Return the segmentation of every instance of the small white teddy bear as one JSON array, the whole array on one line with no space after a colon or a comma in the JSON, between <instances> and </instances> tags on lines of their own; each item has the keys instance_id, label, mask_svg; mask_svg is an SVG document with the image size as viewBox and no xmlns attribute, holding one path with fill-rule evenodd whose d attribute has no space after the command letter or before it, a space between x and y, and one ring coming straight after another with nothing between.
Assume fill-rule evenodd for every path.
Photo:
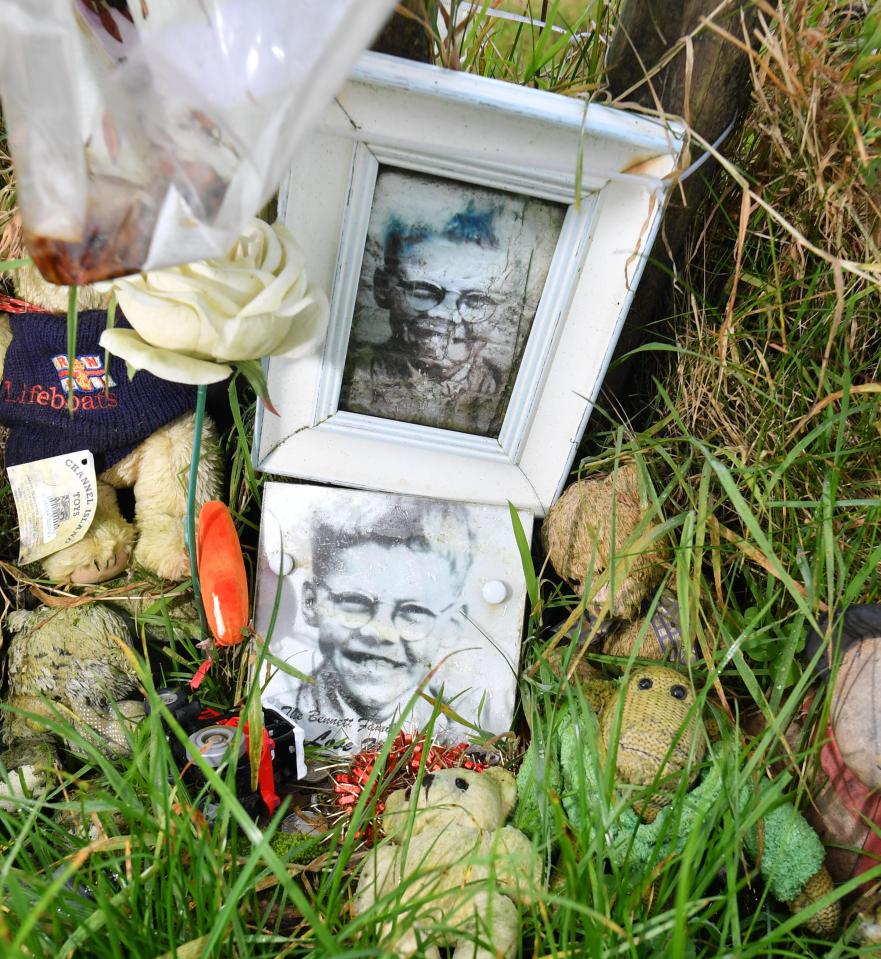
<instances>
[{"instance_id":1,"label":"small white teddy bear","mask_svg":"<svg viewBox=\"0 0 881 959\"><path fill-rule=\"evenodd\" d=\"M439 946L454 945L453 959L494 959L515 956L518 937L518 913L512 898L527 900L540 883L541 863L528 838L517 829L503 825L517 798L514 777L505 769L491 768L482 773L456 768L426 774L419 789L398 790L390 795L382 821L386 838L370 852L362 867L355 899L355 912L362 915L378 903L378 912L396 917L381 924L380 943L400 957L416 955L439 959Z\"/></svg>"}]
</instances>

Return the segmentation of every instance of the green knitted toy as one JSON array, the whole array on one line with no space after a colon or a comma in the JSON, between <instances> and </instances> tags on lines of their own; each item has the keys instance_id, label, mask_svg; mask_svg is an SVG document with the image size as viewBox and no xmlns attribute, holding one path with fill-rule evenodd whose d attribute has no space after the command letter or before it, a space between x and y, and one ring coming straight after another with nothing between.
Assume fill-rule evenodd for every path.
<instances>
[{"instance_id":1,"label":"green knitted toy","mask_svg":"<svg viewBox=\"0 0 881 959\"><path fill-rule=\"evenodd\" d=\"M756 796L749 784L741 786L733 798L725 785L723 748L701 776L707 741L695 705L695 696L685 677L668 667L654 665L634 669L625 685L601 680L589 683L584 691L596 712L598 728L585 729L574 711L561 713L551 743L543 745L533 739L518 776L519 805L515 825L528 833L540 824L540 804L549 791L558 792L570 824L580 828L588 797L602 794L601 774L618 727L615 769L617 791L631 801L619 812L607 832L608 853L618 866L650 868L671 853L683 850L689 837L716 804L723 800L744 809ZM823 864L825 852L815 832L790 803L775 806L761 818L761 831L754 825L744 838L748 855L760 861L760 870L772 893L796 912L832 890L832 881ZM809 931L828 936L840 922L840 906L834 902L805 923ZM683 789L682 776L687 776L686 791L673 806L673 797ZM619 690L625 702L618 702Z\"/></svg>"}]
</instances>

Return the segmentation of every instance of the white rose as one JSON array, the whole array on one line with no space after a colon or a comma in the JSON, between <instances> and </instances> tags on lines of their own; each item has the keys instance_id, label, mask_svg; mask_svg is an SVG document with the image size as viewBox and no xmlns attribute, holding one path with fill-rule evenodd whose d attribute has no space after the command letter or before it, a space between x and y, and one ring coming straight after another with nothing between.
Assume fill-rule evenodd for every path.
<instances>
[{"instance_id":1,"label":"white rose","mask_svg":"<svg viewBox=\"0 0 881 959\"><path fill-rule=\"evenodd\" d=\"M323 334L329 313L324 292L308 284L302 252L287 227L254 219L224 259L208 260L111 280L120 307L133 329L109 329L102 334L100 344L136 369L146 369L160 378L197 385L222 381L233 372L228 363L274 355L293 356L310 350Z\"/></svg>"}]
</instances>

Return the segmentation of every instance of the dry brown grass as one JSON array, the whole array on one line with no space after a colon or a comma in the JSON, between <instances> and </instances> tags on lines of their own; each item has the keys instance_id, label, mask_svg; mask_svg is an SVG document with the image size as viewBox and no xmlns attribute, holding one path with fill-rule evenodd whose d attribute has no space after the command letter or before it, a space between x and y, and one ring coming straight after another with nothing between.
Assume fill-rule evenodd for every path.
<instances>
[{"instance_id":1,"label":"dry brown grass","mask_svg":"<svg viewBox=\"0 0 881 959\"><path fill-rule=\"evenodd\" d=\"M13 180L12 163L7 151L2 116L0 116L0 261L13 258L18 255L21 248L20 230L16 214L15 190Z\"/></svg>"},{"instance_id":2,"label":"dry brown grass","mask_svg":"<svg viewBox=\"0 0 881 959\"><path fill-rule=\"evenodd\" d=\"M836 391L878 382L881 353L879 278L881 233L879 123L881 113L878 56L864 47L873 25L865 9L849 3L761 3L757 48L750 53L754 90L753 106L733 158L752 183L748 192L731 180L693 242L686 276L690 289L682 296L679 344L682 351L671 388L684 423L697 437L730 449L743 463L777 459L814 425ZM865 440L865 424L856 416L854 442ZM866 457L879 472L881 450ZM761 203L769 204L780 218L772 217Z\"/></svg>"},{"instance_id":3,"label":"dry brown grass","mask_svg":"<svg viewBox=\"0 0 881 959\"><path fill-rule=\"evenodd\" d=\"M785 656L769 643L789 617L854 602L881 601L881 494L881 251L881 9L844 1L782 0L775 6L759 0L755 36L729 38L749 50L753 89L752 105L740 133L721 147L724 172L694 229L676 287L672 361L658 375L660 388L654 402L656 427L633 441L665 488L664 514L674 523L696 513L702 530L694 542L709 542L713 576L696 584L696 595L713 595L715 607L708 631L708 648L722 649L720 635L747 630L749 656L764 656L779 683L793 681L792 656L805 634L795 620Z\"/></svg>"}]
</instances>

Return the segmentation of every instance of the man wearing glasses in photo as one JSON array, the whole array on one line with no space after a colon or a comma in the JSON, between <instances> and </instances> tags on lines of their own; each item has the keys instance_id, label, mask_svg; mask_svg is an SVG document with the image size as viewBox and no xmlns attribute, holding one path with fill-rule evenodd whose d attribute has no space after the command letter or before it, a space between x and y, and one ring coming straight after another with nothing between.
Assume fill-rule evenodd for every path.
<instances>
[{"instance_id":1,"label":"man wearing glasses in photo","mask_svg":"<svg viewBox=\"0 0 881 959\"><path fill-rule=\"evenodd\" d=\"M499 221L510 229L511 213L502 218L495 207L478 207L473 200L435 229L423 223L407 223L393 216L385 228L383 264L373 274L373 297L378 307L387 311L391 335L384 343L363 345L350 352L344 373L340 408L486 436L498 436L528 326L523 322L528 272L512 261ZM352 338L359 333L356 320Z\"/></svg>"},{"instance_id":2,"label":"man wearing glasses in photo","mask_svg":"<svg viewBox=\"0 0 881 959\"><path fill-rule=\"evenodd\" d=\"M359 745L364 739L383 739L390 726L402 716L423 681L423 692L405 718L407 724L422 728L433 713L431 700L443 693L429 675L442 658L459 645L463 618L462 594L474 544L465 509L457 504L431 500L413 501L385 497L374 511L363 511L351 522L317 520L312 532L312 575L303 586L303 613L306 623L316 629L321 660L313 676L314 683L301 685L295 706L309 727L326 726ZM460 740L469 732L439 715L434 732L443 738L445 732ZM468 676L464 685L473 684L475 677Z\"/></svg>"}]
</instances>

